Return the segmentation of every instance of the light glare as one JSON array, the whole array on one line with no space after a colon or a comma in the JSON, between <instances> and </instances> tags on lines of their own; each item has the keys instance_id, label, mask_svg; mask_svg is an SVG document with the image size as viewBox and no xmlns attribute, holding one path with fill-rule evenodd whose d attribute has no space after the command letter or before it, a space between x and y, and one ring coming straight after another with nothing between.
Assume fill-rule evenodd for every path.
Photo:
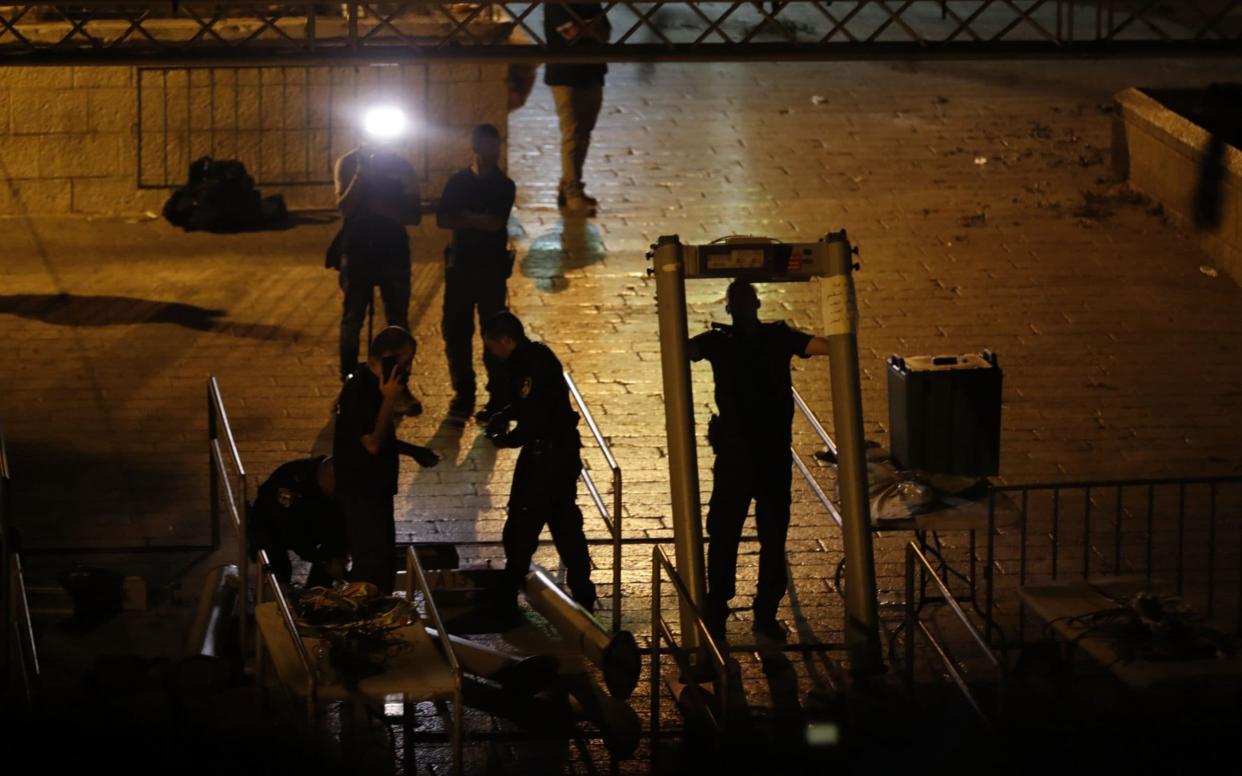
<instances>
[{"instance_id":1,"label":"light glare","mask_svg":"<svg viewBox=\"0 0 1242 776\"><path fill-rule=\"evenodd\" d=\"M367 110L364 117L364 128L367 134L373 138L380 140L392 140L405 134L407 127L407 120L405 114L400 108L389 106L377 106Z\"/></svg>"}]
</instances>

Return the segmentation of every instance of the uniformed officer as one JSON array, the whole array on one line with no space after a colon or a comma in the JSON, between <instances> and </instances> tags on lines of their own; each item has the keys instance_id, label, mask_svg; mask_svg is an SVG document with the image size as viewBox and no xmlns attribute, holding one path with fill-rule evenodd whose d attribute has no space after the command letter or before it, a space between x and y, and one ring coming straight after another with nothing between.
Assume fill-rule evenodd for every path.
<instances>
[{"instance_id":1,"label":"uniformed officer","mask_svg":"<svg viewBox=\"0 0 1242 776\"><path fill-rule=\"evenodd\" d=\"M447 182L437 212L438 227L454 230L446 255L442 329L454 397L450 405L449 415L461 421L474 413L476 387L472 349L476 311L481 325L506 307L506 282L511 273L513 256L508 247L508 222L515 199L515 185L499 166L502 145L499 130L491 124L481 124L472 129L471 140L474 157L471 166L455 173ZM488 378L486 387L488 398L484 406L474 417L483 424L504 404L506 395L499 362L485 350L483 359Z\"/></svg>"},{"instance_id":2,"label":"uniformed officer","mask_svg":"<svg viewBox=\"0 0 1242 776\"><path fill-rule=\"evenodd\" d=\"M334 498L334 467L331 457L317 456L288 462L278 467L260 487L254 504L248 517L247 529L251 555L266 549L277 580L284 586L291 582L292 567L288 554L290 550L313 565L306 581L306 586L329 586L336 580L344 580L347 549L345 518Z\"/></svg>"},{"instance_id":3,"label":"uniformed officer","mask_svg":"<svg viewBox=\"0 0 1242 776\"><path fill-rule=\"evenodd\" d=\"M712 417L707 434L714 451L713 488L708 510L708 624L716 634L723 637L729 602L735 592L737 555L742 529L752 498L755 503L755 519L760 544L758 590L753 602L753 631L780 642L787 636L775 617L787 587L785 544L790 517L792 456L790 451L793 408L790 359L828 354L828 340L795 330L782 322L761 322L756 314L761 304L752 285L739 278L728 286L726 310L732 318L732 327L719 327L690 339L689 356L694 361L705 359L712 365L718 414Z\"/></svg>"},{"instance_id":4,"label":"uniformed officer","mask_svg":"<svg viewBox=\"0 0 1242 776\"><path fill-rule=\"evenodd\" d=\"M582 467L577 413L571 408L561 363L546 345L529 340L518 317L503 311L484 324L483 334L486 347L504 363L509 391L509 404L489 421L486 432L498 447L521 447L512 482L503 539L506 556L506 587L501 607L513 608L516 591L522 586L545 522L567 573L567 582L573 599L589 611L593 611L597 593L590 577L590 560L583 528L583 515L576 502L577 483Z\"/></svg>"}]
</instances>

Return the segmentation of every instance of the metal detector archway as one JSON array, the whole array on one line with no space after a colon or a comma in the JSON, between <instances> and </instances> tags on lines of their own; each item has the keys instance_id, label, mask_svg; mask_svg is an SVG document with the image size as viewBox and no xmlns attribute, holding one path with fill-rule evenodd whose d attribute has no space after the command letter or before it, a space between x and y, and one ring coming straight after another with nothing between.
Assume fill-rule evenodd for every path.
<instances>
[{"instance_id":1,"label":"metal detector archway","mask_svg":"<svg viewBox=\"0 0 1242 776\"><path fill-rule=\"evenodd\" d=\"M704 245L682 245L677 235L661 236L648 255L655 275L677 569L689 588L694 604L701 608L705 602L705 569L690 365L687 355L688 332L685 289L685 280L743 278L756 282L818 282L820 290L824 335L830 343L830 378L841 490L846 575L844 639L853 671L870 672L882 669L875 573L868 500L857 342L858 313L852 277L855 251L844 230L830 233L816 243L784 243L764 238L734 237ZM700 639L695 628L682 626L683 648L698 651ZM682 603L682 623L691 623L692 614Z\"/></svg>"}]
</instances>

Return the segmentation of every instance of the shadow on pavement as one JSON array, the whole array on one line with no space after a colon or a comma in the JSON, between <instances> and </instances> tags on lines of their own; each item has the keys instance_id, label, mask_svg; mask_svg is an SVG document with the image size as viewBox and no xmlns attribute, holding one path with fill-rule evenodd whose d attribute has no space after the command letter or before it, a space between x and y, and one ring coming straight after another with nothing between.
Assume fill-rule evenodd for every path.
<instances>
[{"instance_id":1,"label":"shadow on pavement","mask_svg":"<svg viewBox=\"0 0 1242 776\"><path fill-rule=\"evenodd\" d=\"M522 274L536 280L536 286L540 291L557 293L569 288L569 282L565 275L567 271L586 267L604 261L607 253L598 227L580 218L564 219L553 231L534 238L520 264Z\"/></svg>"},{"instance_id":2,"label":"shadow on pavement","mask_svg":"<svg viewBox=\"0 0 1242 776\"><path fill-rule=\"evenodd\" d=\"M64 293L60 294L22 294L0 295L0 314L5 313L54 325L80 327L167 323L196 331L213 332L254 339L281 339L296 340L300 333L278 326L221 321L228 311L190 304L111 295L80 295Z\"/></svg>"}]
</instances>

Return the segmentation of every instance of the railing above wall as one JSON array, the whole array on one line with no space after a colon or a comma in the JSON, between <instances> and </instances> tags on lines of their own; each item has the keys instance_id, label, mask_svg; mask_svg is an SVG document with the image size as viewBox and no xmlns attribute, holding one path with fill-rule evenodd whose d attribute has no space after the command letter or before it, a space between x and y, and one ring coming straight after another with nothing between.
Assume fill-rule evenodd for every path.
<instances>
[{"instance_id":1,"label":"railing above wall","mask_svg":"<svg viewBox=\"0 0 1242 776\"><path fill-rule=\"evenodd\" d=\"M1242 1L1216 0L1170 4L1127 0L1038 0L1021 4L1010 0L855 0L847 2L820 0L643 3L620 0L604 3L611 29L607 34L583 35L571 43L548 43L542 22L543 5L572 5L553 1L460 3L174 3L143 0L121 4L91 0L77 0L70 5L30 4L0 6L0 58L15 64L305 63L315 61L424 61L843 60L997 57L1157 56L1237 53L1242 39Z\"/></svg>"}]
</instances>

